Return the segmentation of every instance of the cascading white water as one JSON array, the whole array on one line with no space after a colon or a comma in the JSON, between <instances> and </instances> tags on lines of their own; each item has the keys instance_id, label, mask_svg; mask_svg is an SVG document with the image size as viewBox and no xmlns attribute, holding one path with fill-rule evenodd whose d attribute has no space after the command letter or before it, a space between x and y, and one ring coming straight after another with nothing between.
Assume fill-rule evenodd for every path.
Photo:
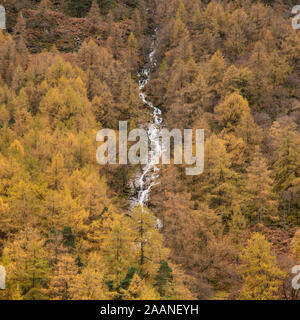
<instances>
[{"instance_id":1,"label":"cascading white water","mask_svg":"<svg viewBox=\"0 0 300 320\"><path fill-rule=\"evenodd\" d=\"M149 159L147 164L142 169L141 175L138 175L132 185L133 192L132 203L132 208L139 205L142 207L148 203L150 194L151 188L158 183L159 173L158 175L159 169L157 166L161 155L161 148L159 140L159 134L163 120L161 116L162 112L159 108L155 107L151 101L149 101L144 91L144 89L150 79L151 71L156 65L155 55L157 42L157 30L156 28L151 46L151 51L149 55L149 67L144 69L138 74L139 78L139 87L140 91L139 95L144 104L150 109L152 120L148 125L148 129L147 131L150 144Z\"/></svg>"}]
</instances>

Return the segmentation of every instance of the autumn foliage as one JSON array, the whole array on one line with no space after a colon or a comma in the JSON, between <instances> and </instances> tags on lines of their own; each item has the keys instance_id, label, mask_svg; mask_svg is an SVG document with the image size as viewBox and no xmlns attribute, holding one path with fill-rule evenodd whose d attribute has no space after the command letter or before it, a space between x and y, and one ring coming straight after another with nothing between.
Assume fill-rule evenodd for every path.
<instances>
[{"instance_id":1,"label":"autumn foliage","mask_svg":"<svg viewBox=\"0 0 300 320\"><path fill-rule=\"evenodd\" d=\"M292 29L284 7L281 11L276 1L216 1L163 0L151 1L44 0L39 3L28 1L16 16L12 1L8 3L8 12L12 12L6 34L0 33L0 263L7 269L7 289L0 292L0 299L99 299L139 300L172 299L259 299L264 300L296 297L286 280L291 266L300 263L300 157L300 66L300 33ZM157 64L146 90L152 101L162 109L165 128L180 128L205 129L205 168L202 176L185 176L185 166L160 166L160 183L153 188L148 208L137 207L130 211L130 183L140 168L136 166L99 166L96 161L96 132L102 128L118 129L118 121L128 121L130 129L137 128L149 120L147 111L139 97L137 73L147 60L153 33L157 26L158 46L156 52Z\"/></svg>"}]
</instances>

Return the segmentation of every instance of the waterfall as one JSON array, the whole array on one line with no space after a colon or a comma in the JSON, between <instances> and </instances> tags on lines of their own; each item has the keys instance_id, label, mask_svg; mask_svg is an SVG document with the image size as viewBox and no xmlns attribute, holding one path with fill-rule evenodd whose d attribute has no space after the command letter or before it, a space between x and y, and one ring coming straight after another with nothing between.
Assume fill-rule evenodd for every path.
<instances>
[{"instance_id":1,"label":"waterfall","mask_svg":"<svg viewBox=\"0 0 300 320\"><path fill-rule=\"evenodd\" d=\"M157 30L155 28L149 55L149 66L138 73L139 81L139 95L145 106L149 109L151 116L151 122L146 126L148 127L147 132L150 144L149 159L147 164L143 166L141 174L138 174L132 184L132 193L133 195L131 201L132 208L139 206L144 207L148 203L152 187L158 183L159 175L159 170L158 165L161 154L161 148L159 140L159 135L163 120L161 116L162 112L159 108L155 107L144 92L145 87L149 81L151 76L151 72L156 66L155 54L157 45Z\"/></svg>"}]
</instances>

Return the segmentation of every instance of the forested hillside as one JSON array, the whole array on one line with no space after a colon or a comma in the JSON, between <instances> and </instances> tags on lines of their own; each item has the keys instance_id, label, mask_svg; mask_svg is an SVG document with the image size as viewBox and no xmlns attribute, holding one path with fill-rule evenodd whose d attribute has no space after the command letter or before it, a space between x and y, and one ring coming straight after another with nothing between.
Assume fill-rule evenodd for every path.
<instances>
[{"instance_id":1,"label":"forested hillside","mask_svg":"<svg viewBox=\"0 0 300 320\"><path fill-rule=\"evenodd\" d=\"M300 33L291 27L291 9L298 1L271 1L111 0L7 0L1 2L7 10L7 32L0 32L0 264L5 266L7 274L7 290L0 290L0 299L60 299L133 300L178 299L247 299L260 300L300 298L291 285L291 268L300 262ZM157 35L155 57L157 63L145 89L152 102L162 110L163 128L205 129L205 165L203 174L196 176L185 175L186 165L160 165L159 183L153 187L147 207L130 208L130 183L140 170L140 165L99 165L96 160L96 133L103 128L119 129L119 121L128 121L129 130L148 122L149 114L139 96L138 72L149 64L148 58L155 29Z\"/></svg>"}]
</instances>

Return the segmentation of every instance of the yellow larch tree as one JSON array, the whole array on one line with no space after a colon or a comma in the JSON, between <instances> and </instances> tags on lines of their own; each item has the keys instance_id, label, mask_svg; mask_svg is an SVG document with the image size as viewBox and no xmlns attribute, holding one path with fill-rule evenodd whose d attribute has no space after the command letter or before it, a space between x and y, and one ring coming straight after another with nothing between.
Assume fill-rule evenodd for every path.
<instances>
[{"instance_id":1,"label":"yellow larch tree","mask_svg":"<svg viewBox=\"0 0 300 320\"><path fill-rule=\"evenodd\" d=\"M272 245L268 242L264 236L258 233L255 233L248 242L247 246L243 251L240 257L242 261L242 265L238 268L243 280L243 284L240 296L240 299L245 300L271 300L279 298L278 292L280 285L281 285L285 275L283 271L278 267L275 254L272 251Z\"/></svg>"}]
</instances>

